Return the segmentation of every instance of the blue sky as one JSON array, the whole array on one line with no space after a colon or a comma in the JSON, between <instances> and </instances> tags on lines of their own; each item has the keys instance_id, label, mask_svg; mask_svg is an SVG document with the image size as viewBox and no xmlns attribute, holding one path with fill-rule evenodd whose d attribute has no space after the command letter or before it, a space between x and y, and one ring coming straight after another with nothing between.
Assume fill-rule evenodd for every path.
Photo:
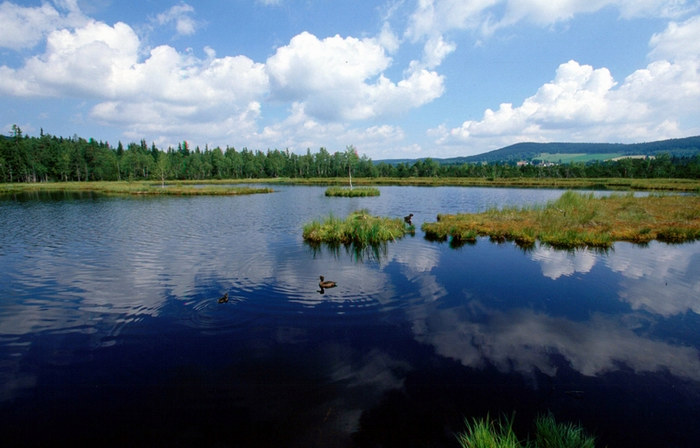
<instances>
[{"instance_id":1,"label":"blue sky","mask_svg":"<svg viewBox=\"0 0 700 448\"><path fill-rule=\"evenodd\" d=\"M522 141L635 142L700 135L700 2L680 0L392 0L215 0L189 1L48 0L0 2L0 126L6 135L15 123L28 135L45 133L127 143L143 139L164 149L186 139L192 145L260 149L286 149L299 153L324 147L333 152L352 145L371 159L463 156L480 153Z\"/></svg>"}]
</instances>

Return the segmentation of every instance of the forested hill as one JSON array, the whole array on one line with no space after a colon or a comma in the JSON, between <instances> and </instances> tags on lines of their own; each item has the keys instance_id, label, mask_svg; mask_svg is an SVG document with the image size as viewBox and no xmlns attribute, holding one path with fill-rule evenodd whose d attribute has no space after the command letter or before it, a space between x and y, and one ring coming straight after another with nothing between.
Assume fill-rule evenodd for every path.
<instances>
[{"instance_id":1,"label":"forested hill","mask_svg":"<svg viewBox=\"0 0 700 448\"><path fill-rule=\"evenodd\" d=\"M685 138L630 144L608 143L540 143L528 142L514 144L500 149L477 155L451 158L433 159L441 164L450 165L468 163L492 162L543 161L559 162L605 160L628 156L652 156L663 153L677 157L692 157L700 152L700 136L694 136ZM409 159L375 161L395 164L411 162Z\"/></svg>"},{"instance_id":2,"label":"forested hill","mask_svg":"<svg viewBox=\"0 0 700 448\"><path fill-rule=\"evenodd\" d=\"M651 142L628 144L598 143L519 143L497 150L475 156L460 158L464 160L454 160L454 163L473 162L482 162L531 160L539 158L543 154L587 154L592 155L601 154L605 155L628 156L639 155L650 156L662 153L680 157L691 156L700 152L700 136L695 136L679 139L673 139Z\"/></svg>"}]
</instances>

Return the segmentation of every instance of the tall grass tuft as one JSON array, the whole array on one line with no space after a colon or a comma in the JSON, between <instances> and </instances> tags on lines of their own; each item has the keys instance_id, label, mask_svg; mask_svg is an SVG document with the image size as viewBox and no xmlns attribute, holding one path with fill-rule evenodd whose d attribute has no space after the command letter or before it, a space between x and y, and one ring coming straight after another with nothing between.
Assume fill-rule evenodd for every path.
<instances>
[{"instance_id":1,"label":"tall grass tuft","mask_svg":"<svg viewBox=\"0 0 700 448\"><path fill-rule=\"evenodd\" d=\"M488 416L484 419L473 419L470 423L469 419L465 421L466 431L457 435L458 441L462 448L522 448L523 444L519 441L512 428L512 419L500 419L495 421Z\"/></svg>"},{"instance_id":2,"label":"tall grass tuft","mask_svg":"<svg viewBox=\"0 0 700 448\"><path fill-rule=\"evenodd\" d=\"M494 420L488 416L481 419L465 420L466 430L456 436L461 448L595 448L595 438L587 434L581 426L568 423L557 423L551 414L538 417L535 422L535 435L534 440L521 441L513 430L513 418L506 418Z\"/></svg>"},{"instance_id":3,"label":"tall grass tuft","mask_svg":"<svg viewBox=\"0 0 700 448\"><path fill-rule=\"evenodd\" d=\"M322 221L313 221L303 226L303 238L309 243L354 244L359 247L363 247L367 245L375 245L400 238L411 231L411 226L406 226L401 218L392 218L372 216L367 209L362 209L351 213L346 219L342 220L331 214Z\"/></svg>"},{"instance_id":4,"label":"tall grass tuft","mask_svg":"<svg viewBox=\"0 0 700 448\"><path fill-rule=\"evenodd\" d=\"M557 423L552 415L538 417L535 422L536 432L535 446L538 448L595 448L595 438L586 434L583 428L577 425L570 423Z\"/></svg>"},{"instance_id":5,"label":"tall grass tuft","mask_svg":"<svg viewBox=\"0 0 700 448\"><path fill-rule=\"evenodd\" d=\"M326 189L325 196L332 197L358 197L379 196L380 194L379 189L372 187L364 187L346 188L335 186L333 186Z\"/></svg>"}]
</instances>

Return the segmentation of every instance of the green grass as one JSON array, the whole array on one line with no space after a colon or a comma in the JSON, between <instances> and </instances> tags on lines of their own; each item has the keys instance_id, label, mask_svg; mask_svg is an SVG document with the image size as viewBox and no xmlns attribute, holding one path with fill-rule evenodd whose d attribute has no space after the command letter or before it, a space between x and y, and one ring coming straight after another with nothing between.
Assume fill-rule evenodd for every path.
<instances>
[{"instance_id":1,"label":"green grass","mask_svg":"<svg viewBox=\"0 0 700 448\"><path fill-rule=\"evenodd\" d=\"M538 448L595 448L595 438L585 433L583 427L569 423L557 423L552 415L538 417L535 422L536 430L536 434L534 446Z\"/></svg>"},{"instance_id":2,"label":"green grass","mask_svg":"<svg viewBox=\"0 0 700 448\"><path fill-rule=\"evenodd\" d=\"M346 219L341 219L331 214L322 221L315 220L303 226L303 237L305 241L312 243L326 243L331 245L348 244L353 244L359 247L370 245L375 245L385 242L395 240L414 230L412 226L406 226L402 218L394 218L371 216L368 211L363 209L353 212Z\"/></svg>"},{"instance_id":3,"label":"green grass","mask_svg":"<svg viewBox=\"0 0 700 448\"><path fill-rule=\"evenodd\" d=\"M174 195L178 196L201 195L238 195L264 193L272 193L274 189L267 187L257 187L218 185L214 184L198 185L183 183L169 183L163 188L160 183L144 181L135 182L121 181L119 182L73 182L51 183L24 183L0 184L0 194L10 194L32 192L59 192L74 193L91 192L103 194L124 195Z\"/></svg>"},{"instance_id":4,"label":"green grass","mask_svg":"<svg viewBox=\"0 0 700 448\"><path fill-rule=\"evenodd\" d=\"M585 189L602 189L626 191L672 191L700 193L700 179L673 179L663 178L641 179L619 178L537 178L519 177L515 178L459 177L409 177L405 178L391 177L381 177L377 178L354 178L352 183L360 186L402 185L409 186L471 186L494 187L536 188ZM167 181L169 186L211 185L260 184L343 186L347 184L347 177L336 178L272 178L250 179L224 179ZM160 186L160 181L155 180L150 182L82 182L28 183L0 184L0 193L10 190L25 189L61 188L60 185L67 184L79 185L81 191L90 190L91 185L128 183Z\"/></svg>"},{"instance_id":5,"label":"green grass","mask_svg":"<svg viewBox=\"0 0 700 448\"><path fill-rule=\"evenodd\" d=\"M465 420L466 431L457 435L458 442L462 448L521 448L524 446L514 433L512 427L512 419L500 419L495 421L488 416L484 419Z\"/></svg>"},{"instance_id":6,"label":"green grass","mask_svg":"<svg viewBox=\"0 0 700 448\"><path fill-rule=\"evenodd\" d=\"M625 191L676 191L700 193L700 179L673 179L663 178L641 179L619 178L539 178L519 177L515 178L459 177L408 177L404 178L392 177L380 177L376 178L353 178L353 184L360 186L378 186L382 185L413 186L470 186L493 187L582 189L601 189ZM340 177L336 178L286 178L264 179L249 179L245 181L272 184L342 186L347 184L347 178Z\"/></svg>"},{"instance_id":7,"label":"green grass","mask_svg":"<svg viewBox=\"0 0 700 448\"><path fill-rule=\"evenodd\" d=\"M513 430L513 419L505 419L494 420L489 417L464 421L467 429L456 436L461 448L595 448L595 439L584 431L582 427L569 423L557 423L552 415L538 417L535 422L535 435L534 440L520 440Z\"/></svg>"},{"instance_id":8,"label":"green grass","mask_svg":"<svg viewBox=\"0 0 700 448\"><path fill-rule=\"evenodd\" d=\"M327 188L325 192L325 196L334 197L358 197L379 196L380 193L379 189L372 187L357 187L352 189L335 186L332 186Z\"/></svg>"},{"instance_id":9,"label":"green grass","mask_svg":"<svg viewBox=\"0 0 700 448\"><path fill-rule=\"evenodd\" d=\"M439 215L436 223L425 222L422 227L426 234L426 238L440 241L452 238L452 244L476 241L478 236L487 236L495 240L511 240L525 247L533 245L537 240L553 247L571 248L588 246L606 248L612 246L615 241L629 241L637 243L646 243L652 240L675 242L691 241L700 238L700 196L694 195L683 196L677 195L666 196L652 195L645 197L635 197L631 194L619 194L598 198L593 195L567 191L558 199L543 205L520 208L510 207L471 214Z\"/></svg>"}]
</instances>

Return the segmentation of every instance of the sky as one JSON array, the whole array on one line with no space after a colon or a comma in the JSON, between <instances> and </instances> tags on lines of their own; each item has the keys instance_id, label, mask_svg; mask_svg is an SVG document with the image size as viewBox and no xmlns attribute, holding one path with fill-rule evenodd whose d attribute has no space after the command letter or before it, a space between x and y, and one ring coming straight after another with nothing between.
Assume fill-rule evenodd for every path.
<instances>
[{"instance_id":1,"label":"sky","mask_svg":"<svg viewBox=\"0 0 700 448\"><path fill-rule=\"evenodd\" d=\"M373 160L428 157L439 158L475 155L520 142L598 142L631 143L700 135L700 1L682 0L194 0L48 0L40 1L2 1L0 9L0 132L9 136L15 123L25 134L91 138L115 145L145 140L164 150L186 140L190 146L259 150L280 149L302 154L323 147L331 152L343 151L350 145Z\"/></svg>"}]
</instances>

